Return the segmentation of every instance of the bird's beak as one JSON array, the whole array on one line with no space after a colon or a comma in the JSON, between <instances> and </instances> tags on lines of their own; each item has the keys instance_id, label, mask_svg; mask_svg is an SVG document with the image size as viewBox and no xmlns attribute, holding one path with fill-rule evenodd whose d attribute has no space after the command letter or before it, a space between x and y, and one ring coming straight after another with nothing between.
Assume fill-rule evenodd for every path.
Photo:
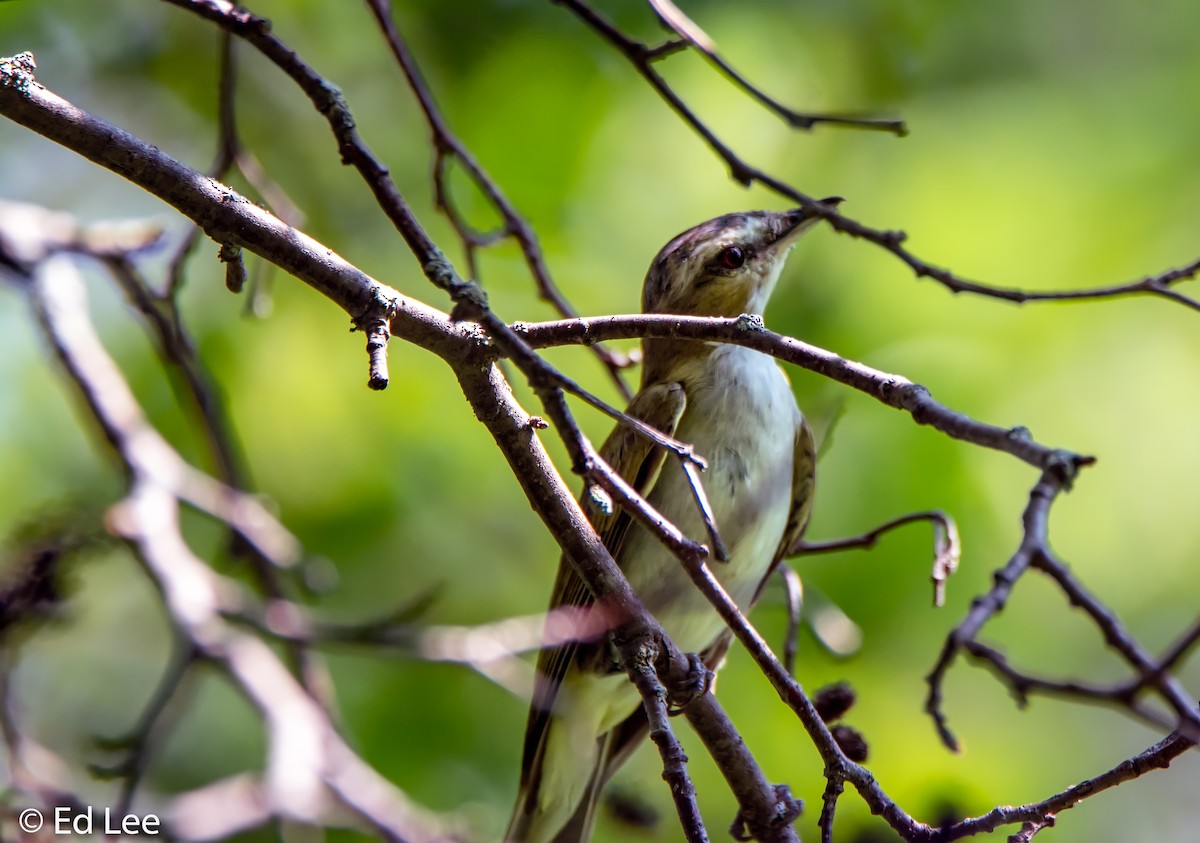
<instances>
[{"instance_id":1,"label":"bird's beak","mask_svg":"<svg viewBox=\"0 0 1200 843\"><path fill-rule=\"evenodd\" d=\"M820 213L804 208L796 208L780 214L779 228L780 232L772 245L772 251L779 252L787 251L803 233L824 217ZM833 210L844 200L839 195L818 200L818 204Z\"/></svg>"}]
</instances>

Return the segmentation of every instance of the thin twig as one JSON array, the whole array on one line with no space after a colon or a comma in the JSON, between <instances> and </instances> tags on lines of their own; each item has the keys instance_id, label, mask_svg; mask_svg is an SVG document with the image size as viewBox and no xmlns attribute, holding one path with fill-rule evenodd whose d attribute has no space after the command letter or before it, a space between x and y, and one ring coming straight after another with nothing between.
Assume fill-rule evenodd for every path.
<instances>
[{"instance_id":1,"label":"thin twig","mask_svg":"<svg viewBox=\"0 0 1200 843\"><path fill-rule=\"evenodd\" d=\"M635 337L668 337L727 342L758 350L853 388L885 404L909 412L917 423L930 425L954 439L1005 452L1039 469L1053 468L1063 478L1072 478L1078 469L1092 464L1095 458L1038 444L1024 427L1005 428L976 421L937 402L924 387L898 375L884 372L842 357L834 353L757 326L748 328L749 320L711 317L640 314L533 323L516 323L513 327L532 348L585 343L595 340Z\"/></svg>"},{"instance_id":2,"label":"thin twig","mask_svg":"<svg viewBox=\"0 0 1200 843\"><path fill-rule=\"evenodd\" d=\"M670 727L668 714L667 693L655 669L651 655L643 652L643 658L629 665L631 677L641 696L649 727L649 735L659 752L663 767L663 778L668 783L685 839L691 843L707 843L708 837L697 803L695 790L687 769L687 756Z\"/></svg>"},{"instance_id":3,"label":"thin twig","mask_svg":"<svg viewBox=\"0 0 1200 843\"><path fill-rule=\"evenodd\" d=\"M1139 702L1137 698L1137 681L1113 685L1097 685L1068 680L1054 680L1031 675L1013 667L1005 655L995 648L976 640L966 640L962 644L964 650L973 658L991 669L1008 688L1019 706L1028 705L1030 693L1047 694L1117 708L1134 716L1150 727L1165 731L1171 731L1172 723L1157 711Z\"/></svg>"},{"instance_id":4,"label":"thin twig","mask_svg":"<svg viewBox=\"0 0 1200 843\"><path fill-rule=\"evenodd\" d=\"M1112 610L1104 605L1068 570L1067 566L1051 554L1047 546L1043 544L1033 560L1033 567L1050 577L1060 588L1073 606L1085 612L1103 635L1106 643L1122 657L1136 672L1146 686L1154 689L1166 704L1174 710L1178 719L1177 729L1186 737L1194 742L1200 740L1200 711L1195 700L1175 677L1163 671L1153 658L1128 631Z\"/></svg>"},{"instance_id":5,"label":"thin twig","mask_svg":"<svg viewBox=\"0 0 1200 843\"><path fill-rule=\"evenodd\" d=\"M617 49L678 116L707 144L726 166L735 182L747 187L757 183L821 216L838 232L873 243L900 259L919 278L930 278L954 293L968 293L1017 303L1076 300L1096 300L1135 295L1150 295L1164 298L1200 312L1200 301L1172 289L1177 282L1195 277L1200 271L1200 258L1178 268L1126 283L1063 291L1033 291L989 285L971 281L922 259L903 245L908 235L901 231L877 229L867 226L841 214L778 178L748 163L723 142L655 69L656 51L645 44L628 36L582 0L553 0L565 6L598 35Z\"/></svg>"},{"instance_id":6,"label":"thin twig","mask_svg":"<svg viewBox=\"0 0 1200 843\"><path fill-rule=\"evenodd\" d=\"M268 177L258 160L243 147L238 132L236 114L237 63L233 35L222 31L220 38L217 115L217 150L214 161L207 172L210 177L223 180L235 166L249 184L275 213L294 226L302 224L304 216L280 186ZM170 259L166 285L158 296L174 305L185 281L185 270L188 259L199 243L203 231L197 227L189 230Z\"/></svg>"},{"instance_id":7,"label":"thin twig","mask_svg":"<svg viewBox=\"0 0 1200 843\"><path fill-rule=\"evenodd\" d=\"M839 776L827 776L826 784L822 797L822 810L818 819L818 826L820 830L822 843L834 843L833 830L837 803L844 791L844 780Z\"/></svg>"},{"instance_id":8,"label":"thin twig","mask_svg":"<svg viewBox=\"0 0 1200 843\"><path fill-rule=\"evenodd\" d=\"M383 304L396 310L391 322L396 331L451 361L470 404L497 441L534 506L594 594L626 619L631 634L655 638L662 631L641 605L557 474L533 432L534 422L516 404L482 332L412 300L397 296L320 246L230 193L193 179L190 171L63 103L29 80L0 84L0 111L86 154L172 202L203 217L206 227L239 245L265 254L330 297L358 319L365 309ZM702 563L691 566L702 586L784 699L797 712L826 763L827 775L850 781L870 808L907 840L951 840L1010 824L1041 821L1092 793L1165 765L1193 743L1177 735L1099 778L1036 805L997 810L938 830L912 819L886 795L866 769L847 760L822 724L804 693L781 666ZM1003 450L1044 469L1045 501L1036 504L1043 519L1050 501L1089 459L1038 445L1022 432L981 425L937 406L922 389L906 381L879 382L874 372L826 354L811 357L814 370L826 367L848 381L869 385L887 403L909 410L919 422L932 422L953 435ZM185 589L177 576L182 570L195 571L192 559L174 543L173 506L152 488L163 480L156 474L134 490L126 506L114 513L113 527L136 543L163 589L173 616L206 622L192 631L210 630L206 606L219 602L218 588ZM227 663L231 672L268 719L281 716L266 693L267 687L298 688L281 669L282 679L274 673L269 650L252 646ZM470 302L471 291L443 261L425 267L428 274L454 289L458 300ZM307 727L291 721L278 734L283 744L307 752L314 746ZM340 779L339 799L363 792ZM682 658L663 637L658 639L671 659ZM307 704L294 710L312 727ZM707 694L690 704L710 711ZM760 342L742 325L747 346ZM707 327L710 339L722 339L719 328ZM288 807L308 816L313 808ZM129 441L119 437L115 444L129 446Z\"/></svg>"},{"instance_id":9,"label":"thin twig","mask_svg":"<svg viewBox=\"0 0 1200 843\"><path fill-rule=\"evenodd\" d=\"M930 522L934 531L934 560L931 578L934 584L934 606L941 607L944 603L946 579L957 569L961 556L961 547L956 524L952 518L943 512L935 510L908 514L888 521L861 535L847 538L817 542L809 542L802 537L786 553L790 556L822 554L850 549L873 548L881 536L895 529L915 522Z\"/></svg>"},{"instance_id":10,"label":"thin twig","mask_svg":"<svg viewBox=\"0 0 1200 843\"><path fill-rule=\"evenodd\" d=\"M663 23L679 37L680 42L667 42L673 45L683 42L699 52L736 86L795 129L810 130L822 124L838 127L888 132L903 138L909 132L903 120L875 118L842 114L826 114L798 111L783 105L737 71L716 49L715 42L670 0L646 0ZM676 51L664 52L661 48L655 51L652 60L656 60Z\"/></svg>"},{"instance_id":11,"label":"thin twig","mask_svg":"<svg viewBox=\"0 0 1200 843\"><path fill-rule=\"evenodd\" d=\"M168 615L189 648L220 667L262 714L270 738L263 793L273 815L310 824L326 816L333 802L345 806L390 840L433 840L437 835L426 827L430 819L413 814L403 796L393 788L380 790L381 778L348 749L319 703L296 681L271 649L258 638L232 629L220 616L229 589L213 571L192 553L180 533L178 468L172 461L173 453L146 421L121 374L96 335L88 317L83 284L66 258L52 257L42 263L29 289L43 333L129 477L129 495L109 511L108 526L130 545L161 592ZM368 796L361 785L369 778L376 787ZM352 791L348 785L357 779L359 786Z\"/></svg>"},{"instance_id":12,"label":"thin twig","mask_svg":"<svg viewBox=\"0 0 1200 843\"><path fill-rule=\"evenodd\" d=\"M167 667L133 727L127 734L112 738L99 738L96 742L102 749L123 751L125 756L115 765L90 765L91 772L101 778L123 778L114 809L123 816L131 810L137 789L151 760L155 736L165 730L164 721L173 704L181 699L186 681L199 656L198 652L188 644L176 641L174 651Z\"/></svg>"},{"instance_id":13,"label":"thin twig","mask_svg":"<svg viewBox=\"0 0 1200 843\"><path fill-rule=\"evenodd\" d=\"M1157 666L1161 672L1170 671L1190 654L1200 641L1200 620L1197 620L1191 627L1181 634L1171 646L1157 661ZM1140 690L1151 677L1143 675L1136 679L1136 688Z\"/></svg>"},{"instance_id":14,"label":"thin twig","mask_svg":"<svg viewBox=\"0 0 1200 843\"><path fill-rule=\"evenodd\" d=\"M164 0L169 3L194 12L247 41L283 70L302 90L327 121L337 141L344 162L356 168L374 194L379 205L418 260L426 277L436 286L450 294L455 302L454 317L478 320L494 343L520 368L543 403L547 414L568 446L576 466L582 465L589 449L559 393L566 390L670 452L682 463L705 464L691 447L622 412L580 386L534 353L512 329L489 309L484 292L473 282L464 281L427 233L389 175L387 168L376 158L357 131L352 116L339 91L270 31L269 22L247 11L211 0ZM377 308L354 322L363 331L379 317ZM372 351L372 366L378 352Z\"/></svg>"},{"instance_id":15,"label":"thin twig","mask_svg":"<svg viewBox=\"0 0 1200 843\"><path fill-rule=\"evenodd\" d=\"M994 586L985 595L975 598L967 615L947 637L934 668L926 678L929 688L925 709L932 719L943 744L952 751L958 751L958 741L948 726L946 717L942 709L942 687L946 673L966 641L975 640L984 624L1004 607L1014 585L1033 563L1033 559L1045 541L1049 508L1062 489L1062 485L1051 473L1045 472L1030 492L1028 504L1022 517L1023 533L1021 544L1006 565L993 574Z\"/></svg>"},{"instance_id":16,"label":"thin twig","mask_svg":"<svg viewBox=\"0 0 1200 843\"><path fill-rule=\"evenodd\" d=\"M366 0L423 113L431 134L431 143L434 155L433 174L435 197L438 206L447 216L464 246L473 278L478 279L474 254L476 248L490 246L502 236L509 236L517 241L529 271L536 283L540 296L566 319L578 314L551 276L536 234L523 215L518 212L496 182L478 162L473 154L450 129L438 106L409 46L395 26L389 0ZM448 163L452 160L457 161L503 220L503 228L496 232L480 233L468 224L453 201L447 180ZM627 401L633 396L619 373L632 364L629 357L597 344L592 350L605 366L616 386Z\"/></svg>"},{"instance_id":17,"label":"thin twig","mask_svg":"<svg viewBox=\"0 0 1200 843\"><path fill-rule=\"evenodd\" d=\"M1138 754L1095 777L1081 782L1040 802L1013 807L1003 806L995 808L979 817L963 820L941 831L941 836L930 838L937 841L951 841L991 831L1009 825L1028 822L1046 824L1058 814L1097 794L1158 769L1166 769L1174 759L1196 745L1192 742L1174 733Z\"/></svg>"},{"instance_id":18,"label":"thin twig","mask_svg":"<svg viewBox=\"0 0 1200 843\"><path fill-rule=\"evenodd\" d=\"M720 562L728 562L730 558L729 552L720 534L713 510L708 499L699 475L698 467L690 461L683 461L682 466L694 499L703 521L708 535L713 544L714 558Z\"/></svg>"}]
</instances>

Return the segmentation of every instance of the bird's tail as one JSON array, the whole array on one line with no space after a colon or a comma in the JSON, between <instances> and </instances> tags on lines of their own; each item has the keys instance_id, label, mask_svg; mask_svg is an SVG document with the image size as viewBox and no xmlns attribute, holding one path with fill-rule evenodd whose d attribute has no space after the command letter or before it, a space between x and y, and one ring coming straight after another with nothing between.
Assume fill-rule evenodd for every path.
<instances>
[{"instance_id":1,"label":"bird's tail","mask_svg":"<svg viewBox=\"0 0 1200 843\"><path fill-rule=\"evenodd\" d=\"M609 735L603 735L594 742L592 752L564 753L555 731L567 727L556 718L551 718L542 739L523 765L523 776L515 807L504 838L505 843L586 843L590 840L600 793L607 778Z\"/></svg>"}]
</instances>

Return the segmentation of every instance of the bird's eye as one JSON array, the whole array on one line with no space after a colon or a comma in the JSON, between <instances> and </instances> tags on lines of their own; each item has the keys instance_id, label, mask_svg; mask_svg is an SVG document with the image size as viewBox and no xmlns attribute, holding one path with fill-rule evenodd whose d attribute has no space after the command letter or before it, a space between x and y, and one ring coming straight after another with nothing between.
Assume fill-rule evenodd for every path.
<instances>
[{"instance_id":1,"label":"bird's eye","mask_svg":"<svg viewBox=\"0 0 1200 843\"><path fill-rule=\"evenodd\" d=\"M724 268L730 270L735 270L740 268L746 263L746 253L744 249L735 245L724 248L718 255L718 263Z\"/></svg>"}]
</instances>

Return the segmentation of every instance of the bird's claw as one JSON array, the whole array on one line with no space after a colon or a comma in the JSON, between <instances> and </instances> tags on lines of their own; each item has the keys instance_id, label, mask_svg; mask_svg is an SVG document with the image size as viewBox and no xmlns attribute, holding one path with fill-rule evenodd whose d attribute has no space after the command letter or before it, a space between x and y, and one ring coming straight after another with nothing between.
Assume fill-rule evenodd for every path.
<instances>
[{"instance_id":1,"label":"bird's claw","mask_svg":"<svg viewBox=\"0 0 1200 843\"><path fill-rule=\"evenodd\" d=\"M777 800L773 808L773 815L766 819L766 825L773 828L789 825L801 816L804 806L803 801L793 797L787 784L773 785ZM753 822L744 808L738 811L730 828L730 834L735 840L746 841L756 839L751 829L755 826L761 826L763 822Z\"/></svg>"},{"instance_id":2,"label":"bird's claw","mask_svg":"<svg viewBox=\"0 0 1200 843\"><path fill-rule=\"evenodd\" d=\"M711 689L715 675L695 652L686 655L687 665L685 669L669 671L664 681L668 700L671 707L670 715L676 715L694 701L707 693Z\"/></svg>"}]
</instances>

